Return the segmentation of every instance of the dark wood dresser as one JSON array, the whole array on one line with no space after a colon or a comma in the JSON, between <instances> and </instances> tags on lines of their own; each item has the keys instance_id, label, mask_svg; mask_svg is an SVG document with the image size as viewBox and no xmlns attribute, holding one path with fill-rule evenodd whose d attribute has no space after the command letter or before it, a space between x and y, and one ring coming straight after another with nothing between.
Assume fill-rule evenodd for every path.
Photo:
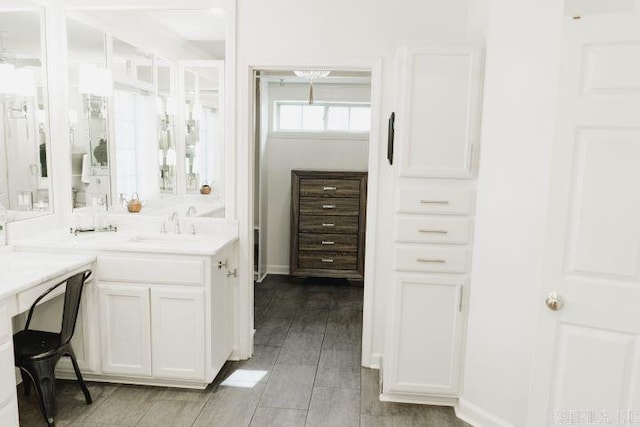
<instances>
[{"instance_id":1,"label":"dark wood dresser","mask_svg":"<svg viewBox=\"0 0 640 427\"><path fill-rule=\"evenodd\" d=\"M307 276L341 278L353 280L364 280L364 256L366 209L367 172L321 171L293 170L291 174L292 201L290 263L290 275L301 277Z\"/></svg>"}]
</instances>

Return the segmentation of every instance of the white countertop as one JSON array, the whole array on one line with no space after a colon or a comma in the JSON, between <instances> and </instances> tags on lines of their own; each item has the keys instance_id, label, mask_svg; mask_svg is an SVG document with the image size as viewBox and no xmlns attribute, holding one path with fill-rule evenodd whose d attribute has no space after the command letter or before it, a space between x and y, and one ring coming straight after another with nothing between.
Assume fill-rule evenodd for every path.
<instances>
[{"instance_id":1,"label":"white countertop","mask_svg":"<svg viewBox=\"0 0 640 427\"><path fill-rule=\"evenodd\" d=\"M202 255L209 256L213 255L238 239L237 232L231 229L214 232L210 232L193 235L189 234L154 233L132 230L120 230L116 232L88 232L75 235L69 232L69 229L59 229L48 232L38 234L27 238L11 241L11 245L21 250L38 249L52 249L129 252L136 252L187 255Z\"/></svg>"},{"instance_id":2,"label":"white countertop","mask_svg":"<svg viewBox=\"0 0 640 427\"><path fill-rule=\"evenodd\" d=\"M81 267L95 262L96 257L91 255L81 255L46 253L36 253L16 251L4 252L0 254L0 299L16 294L24 290L75 270Z\"/></svg>"}]
</instances>

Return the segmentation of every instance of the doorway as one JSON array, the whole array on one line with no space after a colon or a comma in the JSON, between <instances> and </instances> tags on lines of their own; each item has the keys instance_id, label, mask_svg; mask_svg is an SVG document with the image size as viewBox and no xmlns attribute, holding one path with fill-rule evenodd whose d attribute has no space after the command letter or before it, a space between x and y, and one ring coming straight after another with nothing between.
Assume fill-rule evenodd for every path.
<instances>
[{"instance_id":1,"label":"doorway","mask_svg":"<svg viewBox=\"0 0 640 427\"><path fill-rule=\"evenodd\" d=\"M380 90L381 60L332 60L301 63L275 64L271 62L261 66L255 65L244 68L247 85L246 97L240 92L240 99L249 101L245 106L249 138L245 139L247 146L239 146L239 153L246 152L248 163L238 162L239 176L244 176L243 168L250 179L246 183L249 197L246 205L240 201L237 211L246 213L248 227L241 230L241 237L246 236L247 245L242 250L246 257L247 264L246 275L241 273L240 301L250 301L250 307L241 304L240 322L244 318L250 325L254 325L254 277L261 280L267 272L287 274L288 251L279 254L280 263L269 261L270 246L264 246L269 234L269 227L261 229L261 214L264 225L264 212L268 220L271 209L260 209L260 201L270 201L273 197L269 188L260 187L261 177L269 173L269 155L263 134L260 130L273 128L274 122L281 127L293 127L287 140L289 144L303 129L294 129L298 125L305 127L291 107L284 113L296 116L294 124L282 122L274 110L277 106L273 104L268 114L259 106L265 103L265 97L260 92L260 85L270 84L278 88L287 87L287 80L276 76L287 72L293 77L292 71L310 69L335 71L333 83L347 83L347 79L359 79L360 86L367 79L370 133L365 140L366 150L361 158L360 169L368 171L367 211L364 286L364 302L361 312L363 324L362 331L362 366L378 367L377 359L371 357L371 347L374 281L373 272L377 188L380 117ZM285 240L288 244L290 213L290 170L285 170L286 181L275 181L286 192L286 203L280 204L279 211L272 209L287 225ZM324 96L322 87L317 80L314 84L314 102L328 104L341 101L340 96L331 98ZM309 106L309 81L297 80L299 93L305 94L298 101ZM241 344L239 355L245 351L247 356L252 354L254 329L250 328L250 333ZM316 143L330 144L331 140L326 138L317 138ZM322 121L322 126L329 126L327 115ZM280 102L280 109L287 107L286 102ZM343 155L335 155L339 163ZM318 126L320 121L313 125L307 122L307 126ZM330 106L324 105L326 115ZM258 246L254 248L254 236ZM292 98L283 101L297 100Z\"/></svg>"}]
</instances>

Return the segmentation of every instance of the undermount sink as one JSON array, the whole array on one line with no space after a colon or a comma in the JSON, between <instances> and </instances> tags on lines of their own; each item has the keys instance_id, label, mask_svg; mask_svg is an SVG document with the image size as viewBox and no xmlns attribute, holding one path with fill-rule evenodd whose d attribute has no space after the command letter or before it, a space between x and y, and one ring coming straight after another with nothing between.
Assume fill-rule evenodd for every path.
<instances>
[{"instance_id":1,"label":"undermount sink","mask_svg":"<svg viewBox=\"0 0 640 427\"><path fill-rule=\"evenodd\" d=\"M128 241L133 242L148 243L161 242L188 242L201 241L202 237L197 235L185 234L147 234L139 235L135 236Z\"/></svg>"}]
</instances>

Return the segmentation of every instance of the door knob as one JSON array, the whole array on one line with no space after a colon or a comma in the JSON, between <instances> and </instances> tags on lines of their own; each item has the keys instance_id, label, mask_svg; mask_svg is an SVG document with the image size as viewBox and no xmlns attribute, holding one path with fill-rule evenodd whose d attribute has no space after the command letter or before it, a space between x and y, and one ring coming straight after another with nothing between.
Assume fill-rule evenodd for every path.
<instances>
[{"instance_id":1,"label":"door knob","mask_svg":"<svg viewBox=\"0 0 640 427\"><path fill-rule=\"evenodd\" d=\"M561 309L564 303L563 298L555 292L551 292L547 297L545 300L545 303L548 308L553 311L557 311Z\"/></svg>"}]
</instances>

